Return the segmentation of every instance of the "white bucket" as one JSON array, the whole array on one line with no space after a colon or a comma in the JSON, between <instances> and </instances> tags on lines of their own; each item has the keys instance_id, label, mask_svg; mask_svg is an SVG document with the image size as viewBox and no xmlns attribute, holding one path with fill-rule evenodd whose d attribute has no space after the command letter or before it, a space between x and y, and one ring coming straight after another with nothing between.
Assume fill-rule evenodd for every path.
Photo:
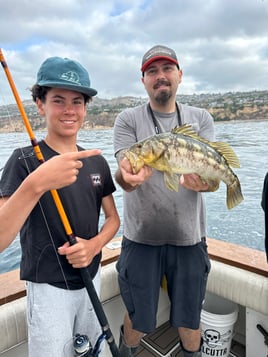
<instances>
[{"instance_id":1,"label":"white bucket","mask_svg":"<svg viewBox=\"0 0 268 357\"><path fill-rule=\"evenodd\" d=\"M223 357L229 355L233 334L233 330L238 314L238 305L230 301L213 294L206 293L205 302L201 314L201 325L203 341L202 352L202 357L220 356Z\"/></svg>"}]
</instances>

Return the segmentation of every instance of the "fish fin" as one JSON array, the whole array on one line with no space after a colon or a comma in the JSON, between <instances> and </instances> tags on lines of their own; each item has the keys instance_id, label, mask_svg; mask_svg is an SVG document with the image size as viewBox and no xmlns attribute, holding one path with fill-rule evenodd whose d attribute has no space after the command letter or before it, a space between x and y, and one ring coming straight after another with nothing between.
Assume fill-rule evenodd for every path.
<instances>
[{"instance_id":1,"label":"fish fin","mask_svg":"<svg viewBox=\"0 0 268 357\"><path fill-rule=\"evenodd\" d=\"M230 209L234 208L236 206L242 202L244 198L241 190L241 187L239 179L236 177L235 181L230 185L227 186L227 196L226 200L227 208Z\"/></svg>"},{"instance_id":2,"label":"fish fin","mask_svg":"<svg viewBox=\"0 0 268 357\"><path fill-rule=\"evenodd\" d=\"M230 166L236 168L240 168L240 164L239 160L237 156L233 150L230 146L230 145L224 142L209 142L209 145L213 148L220 154L222 155L228 164Z\"/></svg>"},{"instance_id":3,"label":"fish fin","mask_svg":"<svg viewBox=\"0 0 268 357\"><path fill-rule=\"evenodd\" d=\"M183 126L173 128L171 132L171 133L176 134L185 135L202 142L210 146L222 156L223 156L229 166L236 168L240 168L240 163L238 158L237 156L229 144L224 142L212 142L201 137L193 130L191 125L187 124L181 125Z\"/></svg>"},{"instance_id":4,"label":"fish fin","mask_svg":"<svg viewBox=\"0 0 268 357\"><path fill-rule=\"evenodd\" d=\"M196 133L192 128L192 125L188 124L183 124L185 125L179 126L174 127L171 131L172 134L177 134L191 136L195 136L199 138L199 137Z\"/></svg>"},{"instance_id":5,"label":"fish fin","mask_svg":"<svg viewBox=\"0 0 268 357\"><path fill-rule=\"evenodd\" d=\"M166 172L165 170L164 174L164 178L165 184L166 186L169 190L178 192L179 183L180 175L172 173Z\"/></svg>"},{"instance_id":6,"label":"fish fin","mask_svg":"<svg viewBox=\"0 0 268 357\"><path fill-rule=\"evenodd\" d=\"M167 169L167 163L166 159L162 154L162 156L158 158L155 162L150 162L150 165L151 167L156 169L156 170L165 172ZM146 161L145 159L145 163L146 165Z\"/></svg>"}]
</instances>

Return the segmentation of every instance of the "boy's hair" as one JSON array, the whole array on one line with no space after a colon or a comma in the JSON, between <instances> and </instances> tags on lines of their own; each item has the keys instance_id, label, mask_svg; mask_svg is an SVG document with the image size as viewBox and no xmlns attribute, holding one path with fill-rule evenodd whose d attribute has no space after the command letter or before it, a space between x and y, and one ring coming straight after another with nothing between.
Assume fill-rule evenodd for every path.
<instances>
[{"instance_id":1,"label":"boy's hair","mask_svg":"<svg viewBox=\"0 0 268 357\"><path fill-rule=\"evenodd\" d=\"M36 102L37 98L41 100L41 102L45 102L47 93L51 88L52 87L41 86L37 84L35 84L31 89L33 101ZM83 93L80 93L83 95L85 103L86 104L92 100L92 97L89 96Z\"/></svg>"}]
</instances>

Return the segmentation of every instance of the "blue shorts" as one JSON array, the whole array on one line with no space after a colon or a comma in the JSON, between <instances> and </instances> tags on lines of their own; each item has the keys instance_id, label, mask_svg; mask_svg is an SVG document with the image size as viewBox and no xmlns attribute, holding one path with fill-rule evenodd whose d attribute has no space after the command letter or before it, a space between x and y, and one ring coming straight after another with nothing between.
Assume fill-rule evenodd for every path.
<instances>
[{"instance_id":1,"label":"blue shorts","mask_svg":"<svg viewBox=\"0 0 268 357\"><path fill-rule=\"evenodd\" d=\"M192 329L198 329L200 324L200 317L202 306L204 300L208 274L210 270L210 262L207 251L207 246L204 238L200 243L190 246L175 246L171 245L157 246L153 246L136 243L127 239L124 237L122 243L122 250L117 265L119 285L122 297L133 325L133 329L146 333L151 333L155 328L160 286L164 275L166 276L168 293L171 302L170 319L171 325L176 328L180 327L184 327Z\"/></svg>"}]
</instances>

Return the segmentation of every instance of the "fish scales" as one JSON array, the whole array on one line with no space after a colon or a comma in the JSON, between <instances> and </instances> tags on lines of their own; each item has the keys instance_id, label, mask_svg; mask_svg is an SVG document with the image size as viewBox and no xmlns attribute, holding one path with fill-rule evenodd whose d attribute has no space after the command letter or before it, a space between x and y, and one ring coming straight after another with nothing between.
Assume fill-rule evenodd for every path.
<instances>
[{"instance_id":1,"label":"fish scales","mask_svg":"<svg viewBox=\"0 0 268 357\"><path fill-rule=\"evenodd\" d=\"M242 202L243 198L240 182L238 178L230 167L240 167L239 161L236 155L232 149L227 143L221 142L210 142L200 137L192 130L190 125L182 125L184 126L174 128L171 132L154 135L136 143L126 150L125 155L131 163L133 173L138 173L143 166L146 165L163 172L165 183L168 189L178 191L179 185L180 174L185 174L194 173L199 175L204 182L208 183L210 191L217 191L221 180L227 185L227 194L226 203L229 210Z\"/></svg>"},{"instance_id":2,"label":"fish scales","mask_svg":"<svg viewBox=\"0 0 268 357\"><path fill-rule=\"evenodd\" d=\"M169 162L172 166L172 171L179 174L184 173L190 173L197 172L192 170L198 169L198 173L205 177L208 176L208 170L210 171L209 173L210 177L218 177L218 170L222 170L222 176L227 168L224 158L213 149L201 142L197 142L196 139L185 140L184 138L181 138L177 135L173 135L172 140L167 140L167 142L164 155Z\"/></svg>"}]
</instances>

